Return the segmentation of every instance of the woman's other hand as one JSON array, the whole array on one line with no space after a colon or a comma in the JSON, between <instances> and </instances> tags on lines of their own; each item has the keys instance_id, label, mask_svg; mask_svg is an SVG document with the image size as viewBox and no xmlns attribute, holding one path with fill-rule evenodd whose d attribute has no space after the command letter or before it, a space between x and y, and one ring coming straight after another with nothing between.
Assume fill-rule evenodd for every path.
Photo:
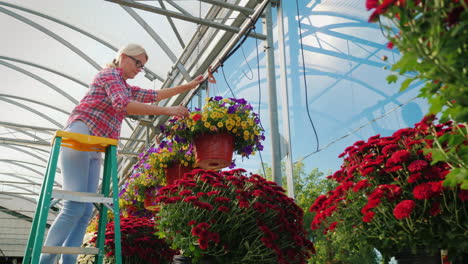
<instances>
[{"instance_id":1,"label":"woman's other hand","mask_svg":"<svg viewBox=\"0 0 468 264\"><path fill-rule=\"evenodd\" d=\"M202 75L200 75L198 76L187 84L189 85L191 89L196 88L197 86L205 81L205 77Z\"/></svg>"},{"instance_id":2,"label":"woman's other hand","mask_svg":"<svg viewBox=\"0 0 468 264\"><path fill-rule=\"evenodd\" d=\"M183 117L187 117L189 114L189 112L187 108L183 106L175 106L171 107L167 107L169 117L170 116Z\"/></svg>"}]
</instances>

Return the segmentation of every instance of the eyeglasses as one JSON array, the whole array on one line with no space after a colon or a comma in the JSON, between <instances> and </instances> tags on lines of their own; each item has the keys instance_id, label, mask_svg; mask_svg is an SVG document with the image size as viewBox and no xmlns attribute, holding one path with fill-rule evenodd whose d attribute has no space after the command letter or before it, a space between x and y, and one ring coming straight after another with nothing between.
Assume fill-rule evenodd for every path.
<instances>
[{"instance_id":1,"label":"eyeglasses","mask_svg":"<svg viewBox=\"0 0 468 264\"><path fill-rule=\"evenodd\" d=\"M134 61L137 68L143 69L144 67L143 63L139 60L131 56L127 55L126 56L130 58Z\"/></svg>"}]
</instances>

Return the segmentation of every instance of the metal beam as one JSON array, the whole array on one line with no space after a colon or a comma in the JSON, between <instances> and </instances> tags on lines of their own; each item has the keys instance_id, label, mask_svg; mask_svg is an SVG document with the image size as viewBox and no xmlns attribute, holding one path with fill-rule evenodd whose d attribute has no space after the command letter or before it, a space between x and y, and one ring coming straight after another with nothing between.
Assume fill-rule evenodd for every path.
<instances>
[{"instance_id":1,"label":"metal beam","mask_svg":"<svg viewBox=\"0 0 468 264\"><path fill-rule=\"evenodd\" d=\"M81 81L77 79L72 76L66 74L52 69L48 67L34 63L27 61L22 60L10 57L4 56L0 56L0 59L12 61L28 65L34 67L50 72L68 79L79 84L84 87L88 88L88 85Z\"/></svg>"},{"instance_id":2,"label":"metal beam","mask_svg":"<svg viewBox=\"0 0 468 264\"><path fill-rule=\"evenodd\" d=\"M281 186L282 184L281 156L280 139L278 116L277 90L276 83L275 63L274 54L274 47L272 23L272 8L270 3L265 10L264 31L268 37L264 44L266 48L266 59L268 91L268 104L270 128L272 157L272 180Z\"/></svg>"},{"instance_id":3,"label":"metal beam","mask_svg":"<svg viewBox=\"0 0 468 264\"><path fill-rule=\"evenodd\" d=\"M173 19L172 18L167 16L168 23L169 23L173 31L173 32L176 36L176 37L180 44L182 48L186 48L184 47L186 46L181 36L180 35L178 30L174 23ZM164 2L161 0L159 0L159 2L162 8L165 9L166 9Z\"/></svg>"},{"instance_id":4,"label":"metal beam","mask_svg":"<svg viewBox=\"0 0 468 264\"><path fill-rule=\"evenodd\" d=\"M2 100L9 103L25 109L47 120L56 125L57 125L59 128L63 126L58 122L41 112L36 110L33 108L20 103L6 98L0 97L0 100Z\"/></svg>"},{"instance_id":5,"label":"metal beam","mask_svg":"<svg viewBox=\"0 0 468 264\"><path fill-rule=\"evenodd\" d=\"M67 115L70 115L70 112L66 111L52 105L48 104L38 101L23 97L11 95L4 94L0 94L0 97L7 97L22 100L30 102L41 105L46 107L51 108L55 110L63 113Z\"/></svg>"},{"instance_id":6,"label":"metal beam","mask_svg":"<svg viewBox=\"0 0 468 264\"><path fill-rule=\"evenodd\" d=\"M58 35L54 33L46 28L34 22L27 18L9 10L4 8L0 7L0 11L17 19L35 28L49 36L53 38L74 52L81 57L91 65L99 71L102 67L96 62L79 49Z\"/></svg>"},{"instance_id":7,"label":"metal beam","mask_svg":"<svg viewBox=\"0 0 468 264\"><path fill-rule=\"evenodd\" d=\"M40 132L52 135L53 133L48 131L55 131L58 129L52 128L40 127L36 126L24 125L13 123L0 121L0 126L6 127L17 128L22 128Z\"/></svg>"},{"instance_id":8,"label":"metal beam","mask_svg":"<svg viewBox=\"0 0 468 264\"><path fill-rule=\"evenodd\" d=\"M200 1L214 5L215 5L230 9L240 12L246 15L250 15L254 13L254 10L249 8L247 8L237 5L222 1L216 0L200 0Z\"/></svg>"},{"instance_id":9,"label":"metal beam","mask_svg":"<svg viewBox=\"0 0 468 264\"><path fill-rule=\"evenodd\" d=\"M0 64L22 73L40 82L49 87L63 96L76 105L78 104L78 101L73 97L58 87L44 79L33 73L17 66L4 61L0 60ZM0 6L0 12L2 8Z\"/></svg>"},{"instance_id":10,"label":"metal beam","mask_svg":"<svg viewBox=\"0 0 468 264\"><path fill-rule=\"evenodd\" d=\"M230 32L239 33L240 29L235 27L229 26L219 23L210 21L192 16L193 15L187 16L187 15L164 9L144 4L133 2L126 0L104 0L110 2L122 5L147 11L154 13L171 17L175 18L194 23L196 23L207 26L224 30ZM266 39L266 35L252 33L250 36L263 40Z\"/></svg>"},{"instance_id":11,"label":"metal beam","mask_svg":"<svg viewBox=\"0 0 468 264\"><path fill-rule=\"evenodd\" d=\"M170 59L173 63L176 63L177 61L177 57L172 51L169 47L159 35L132 9L128 7L124 6L122 6L123 9L139 23L142 28L150 35L161 48ZM191 79L190 75L189 74L183 65L179 63L176 64L176 66L180 71L183 75L186 81L190 81Z\"/></svg>"},{"instance_id":12,"label":"metal beam","mask_svg":"<svg viewBox=\"0 0 468 264\"><path fill-rule=\"evenodd\" d=\"M100 43L114 51L118 51L118 48L114 46L108 42L96 36L77 27L58 19L30 9L9 3L1 2L0 0L0 5L2 5L10 7L39 16L64 26L76 31ZM147 68L144 68L143 70L153 76L160 81L163 82L164 80L162 77L153 72ZM145 75L148 79L153 80L146 75ZM89 86L85 84L84 86L88 87ZM54 72L54 73L59 74L59 73Z\"/></svg>"}]
</instances>

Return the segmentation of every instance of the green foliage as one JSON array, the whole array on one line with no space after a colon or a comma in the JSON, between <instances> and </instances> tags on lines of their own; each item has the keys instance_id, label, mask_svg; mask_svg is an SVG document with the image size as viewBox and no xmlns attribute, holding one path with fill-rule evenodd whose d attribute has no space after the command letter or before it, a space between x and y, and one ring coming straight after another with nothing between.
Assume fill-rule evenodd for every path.
<instances>
[{"instance_id":1,"label":"green foliage","mask_svg":"<svg viewBox=\"0 0 468 264\"><path fill-rule=\"evenodd\" d=\"M313 214L308 210L310 206L317 197L336 187L335 183L324 178L324 173L315 168L309 173L305 173L305 166L303 162L298 162L293 165L293 173L295 196L295 201L304 211L304 228L310 232L310 238L315 244L316 254L312 256L308 263L311 264L340 263L345 264L377 264L378 262L376 253L372 246L367 245L360 241L355 241L351 242L349 234L347 230L335 230L331 239L326 237L322 232L314 232L310 230L310 224L313 218ZM265 164L266 178L272 181L272 176L271 167ZM282 186L287 189L286 177L282 178ZM283 163L282 169L285 176L285 167Z\"/></svg>"},{"instance_id":2,"label":"green foliage","mask_svg":"<svg viewBox=\"0 0 468 264\"><path fill-rule=\"evenodd\" d=\"M433 144L429 148L425 150L425 154L431 153L432 157L432 164L439 162L445 162L449 164L452 169L446 178L443 184L446 187L455 187L459 184L461 189L466 190L468 189L468 127L465 125L455 125L452 129L452 133L446 133L440 136L438 134L435 128L432 128L432 134L431 139L434 139Z\"/></svg>"},{"instance_id":3,"label":"green foliage","mask_svg":"<svg viewBox=\"0 0 468 264\"><path fill-rule=\"evenodd\" d=\"M428 100L431 113L442 112L443 119L452 119L462 123L468 121L468 59L468 8L465 1L441 0L442 1L425 0L421 1L401 1L397 4L391 4L383 7L382 1L378 1L371 9L376 8L370 19L379 22L389 40L402 54L401 58L392 66L392 70L407 79L401 84L401 90L405 90L413 80L422 80L426 84L420 91L419 96ZM397 75L391 75L386 79L390 84L397 81ZM414 76L408 78L408 73Z\"/></svg>"}]
</instances>

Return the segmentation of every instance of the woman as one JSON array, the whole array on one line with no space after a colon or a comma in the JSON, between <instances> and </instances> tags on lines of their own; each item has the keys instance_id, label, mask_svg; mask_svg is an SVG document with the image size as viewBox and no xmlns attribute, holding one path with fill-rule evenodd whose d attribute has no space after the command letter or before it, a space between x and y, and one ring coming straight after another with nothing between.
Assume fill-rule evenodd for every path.
<instances>
[{"instance_id":1,"label":"woman","mask_svg":"<svg viewBox=\"0 0 468 264\"><path fill-rule=\"evenodd\" d=\"M143 89L127 84L127 79L132 79L141 71L148 59L146 52L140 45L130 44L119 50L115 59L96 75L87 94L74 109L68 120L65 130L82 134L118 139L122 122L126 115L155 115L188 116L188 109L182 106L164 107L146 104L162 100L197 87L204 80L202 75L186 84L157 91ZM67 148L61 148L61 164L63 179L63 189L68 191L97 193L100 172L101 156L99 152L82 152ZM93 208L91 203L83 203L71 201L64 201L63 209L57 217L49 230L45 245L49 246L80 247L89 221L92 215ZM55 263L56 254L41 254L40 264L50 264ZM63 264L75 264L77 255L62 255Z\"/></svg>"}]
</instances>

